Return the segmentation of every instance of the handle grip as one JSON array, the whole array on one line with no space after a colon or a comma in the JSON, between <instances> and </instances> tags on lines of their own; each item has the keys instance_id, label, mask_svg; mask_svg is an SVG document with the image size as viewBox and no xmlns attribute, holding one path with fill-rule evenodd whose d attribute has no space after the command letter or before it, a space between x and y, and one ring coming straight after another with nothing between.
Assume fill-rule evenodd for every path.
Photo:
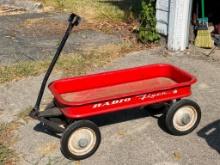
<instances>
[{"instance_id":1,"label":"handle grip","mask_svg":"<svg viewBox=\"0 0 220 165\"><path fill-rule=\"evenodd\" d=\"M71 24L73 26L78 26L81 20L81 17L73 13L71 14L70 15L68 19L69 24Z\"/></svg>"}]
</instances>

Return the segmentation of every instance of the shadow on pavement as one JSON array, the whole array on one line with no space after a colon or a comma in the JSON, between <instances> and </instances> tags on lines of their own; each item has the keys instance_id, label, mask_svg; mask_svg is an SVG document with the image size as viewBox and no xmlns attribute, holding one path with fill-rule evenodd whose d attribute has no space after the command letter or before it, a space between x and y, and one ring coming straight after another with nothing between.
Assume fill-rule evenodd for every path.
<instances>
[{"instance_id":1,"label":"shadow on pavement","mask_svg":"<svg viewBox=\"0 0 220 165\"><path fill-rule=\"evenodd\" d=\"M44 133L57 138L61 138L61 135L56 133L56 132L51 131L51 129L46 126L41 122L37 124L34 128L35 131Z\"/></svg>"},{"instance_id":2,"label":"shadow on pavement","mask_svg":"<svg viewBox=\"0 0 220 165\"><path fill-rule=\"evenodd\" d=\"M197 131L198 136L199 136L205 139L208 145L214 149L219 153L220 153L220 120L217 120L209 124L206 127L202 128L198 133Z\"/></svg>"},{"instance_id":3,"label":"shadow on pavement","mask_svg":"<svg viewBox=\"0 0 220 165\"><path fill-rule=\"evenodd\" d=\"M163 118L164 120L164 113L165 107L157 108L149 106L148 106L146 107L142 107L124 110L119 111L105 114L103 115L99 115L94 117L88 118L90 120L97 124L99 127L103 126L110 125L118 123L141 118L152 117L158 120L158 124L161 129L165 131L166 131L164 125ZM35 131L42 132L55 137L58 138L62 137L61 136L60 134L57 134L51 130L51 129L44 125L41 122L35 126L34 129ZM52 102L46 107L49 107L54 106Z\"/></svg>"},{"instance_id":4,"label":"shadow on pavement","mask_svg":"<svg viewBox=\"0 0 220 165\"><path fill-rule=\"evenodd\" d=\"M90 118L89 120L93 121L94 122L99 126L102 127L100 126L110 125L118 123L127 121L132 120L140 119L141 118L152 117L158 120L158 124L160 127L164 127L165 126L161 126L162 121L161 123L159 120L163 120L162 114L164 110L164 108L157 108L157 109L150 107L152 106L148 106L146 107L142 107L125 110L115 112Z\"/></svg>"},{"instance_id":5,"label":"shadow on pavement","mask_svg":"<svg viewBox=\"0 0 220 165\"><path fill-rule=\"evenodd\" d=\"M99 126L102 126L114 124L130 120L134 120L140 118L142 118L150 116L149 112L147 110L139 108L135 108L131 109L125 110L109 113L104 115L96 116L89 119L94 122Z\"/></svg>"}]
</instances>

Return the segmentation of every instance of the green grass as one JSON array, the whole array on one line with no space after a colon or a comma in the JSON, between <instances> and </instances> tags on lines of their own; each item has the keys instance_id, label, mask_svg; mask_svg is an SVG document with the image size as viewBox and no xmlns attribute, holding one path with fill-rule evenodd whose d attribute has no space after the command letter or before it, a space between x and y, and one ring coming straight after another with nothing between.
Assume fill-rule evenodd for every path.
<instances>
[{"instance_id":1,"label":"green grass","mask_svg":"<svg viewBox=\"0 0 220 165\"><path fill-rule=\"evenodd\" d=\"M104 20L119 21L127 19L129 18L127 17L133 17L140 8L140 0L124 0L120 1L102 0L42 0L46 5L55 7L57 9L65 10L65 11L78 13L78 14L87 19L96 19L101 20L106 19Z\"/></svg>"},{"instance_id":2,"label":"green grass","mask_svg":"<svg viewBox=\"0 0 220 165\"><path fill-rule=\"evenodd\" d=\"M121 56L125 53L130 51L130 50L134 49L134 45L133 47L130 42L124 42L124 43L116 45L112 44L105 45L93 50L93 49L89 50L88 48L87 52L79 53L66 54L66 55L62 54L55 67L55 72L61 72L66 76L82 75L96 67L100 67L110 62L117 57ZM29 61L16 64L8 66L1 66L0 69L0 84L1 84L15 80L19 80L30 76L36 76L40 74L45 72L51 60L52 59L47 59L47 60L31 62Z\"/></svg>"}]
</instances>

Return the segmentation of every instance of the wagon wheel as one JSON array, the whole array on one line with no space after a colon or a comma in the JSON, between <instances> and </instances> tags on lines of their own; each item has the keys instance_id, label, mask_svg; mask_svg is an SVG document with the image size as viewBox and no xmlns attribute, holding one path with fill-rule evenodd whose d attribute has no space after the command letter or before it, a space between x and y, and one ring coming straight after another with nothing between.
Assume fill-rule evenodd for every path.
<instances>
[{"instance_id":1,"label":"wagon wheel","mask_svg":"<svg viewBox=\"0 0 220 165\"><path fill-rule=\"evenodd\" d=\"M79 160L84 159L92 155L97 149L100 143L101 139L101 135L99 129L93 122L86 120L81 120L75 122L68 126L66 130L64 132L61 139L61 151L65 157L71 160Z\"/></svg>"},{"instance_id":2,"label":"wagon wheel","mask_svg":"<svg viewBox=\"0 0 220 165\"><path fill-rule=\"evenodd\" d=\"M181 135L185 135L193 131L198 125L200 121L201 117L201 112L200 108L198 104L191 100L184 99L173 103L168 110L165 117L165 125L168 130L171 134L179 136Z\"/></svg>"}]
</instances>

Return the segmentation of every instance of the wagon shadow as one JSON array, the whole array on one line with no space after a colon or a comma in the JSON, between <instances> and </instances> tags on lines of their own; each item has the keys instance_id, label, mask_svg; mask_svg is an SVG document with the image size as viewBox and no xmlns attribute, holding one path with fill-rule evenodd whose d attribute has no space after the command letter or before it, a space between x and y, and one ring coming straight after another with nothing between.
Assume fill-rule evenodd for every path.
<instances>
[{"instance_id":1,"label":"wagon shadow","mask_svg":"<svg viewBox=\"0 0 220 165\"><path fill-rule=\"evenodd\" d=\"M109 113L104 115L93 117L88 120L90 120L97 124L100 127L107 125L111 125L127 121L134 120L147 117L153 117L159 120L160 120L162 115L163 111L164 110L160 109L155 110L149 107L142 107L140 108L135 108L119 111L113 113ZM158 122L159 126L161 127L159 123L161 122Z\"/></svg>"},{"instance_id":2,"label":"wagon shadow","mask_svg":"<svg viewBox=\"0 0 220 165\"><path fill-rule=\"evenodd\" d=\"M164 107L155 109L150 106L146 106L148 107L143 107L128 109L102 115L99 115L94 117L88 118L89 120L93 121L96 125L100 127L108 125L111 125L127 121L140 119L141 118L152 117L158 120L158 124L160 128L165 131L164 120ZM49 129L44 125L40 122L34 128L35 131L41 132L57 138L61 138L61 134L58 134L54 132ZM49 103L47 107L48 108L55 105L53 103Z\"/></svg>"},{"instance_id":3,"label":"wagon shadow","mask_svg":"<svg viewBox=\"0 0 220 165\"><path fill-rule=\"evenodd\" d=\"M56 133L52 131L49 131L51 130L46 127L45 128L45 124L44 126L42 122L41 122L39 123L33 128L35 131L44 133L57 138L61 138L61 135Z\"/></svg>"},{"instance_id":4,"label":"wagon shadow","mask_svg":"<svg viewBox=\"0 0 220 165\"><path fill-rule=\"evenodd\" d=\"M39 123L33 128L35 131L44 133L57 138L61 138L61 135L56 133L57 132L54 132L48 128L44 125L43 124L41 121L40 123ZM45 109L51 108L55 106L53 101L50 102L50 103L46 105Z\"/></svg>"},{"instance_id":5,"label":"wagon shadow","mask_svg":"<svg viewBox=\"0 0 220 165\"><path fill-rule=\"evenodd\" d=\"M219 153L220 153L220 120L217 120L209 124L197 132L198 136L204 138L209 146L214 149Z\"/></svg>"}]
</instances>

